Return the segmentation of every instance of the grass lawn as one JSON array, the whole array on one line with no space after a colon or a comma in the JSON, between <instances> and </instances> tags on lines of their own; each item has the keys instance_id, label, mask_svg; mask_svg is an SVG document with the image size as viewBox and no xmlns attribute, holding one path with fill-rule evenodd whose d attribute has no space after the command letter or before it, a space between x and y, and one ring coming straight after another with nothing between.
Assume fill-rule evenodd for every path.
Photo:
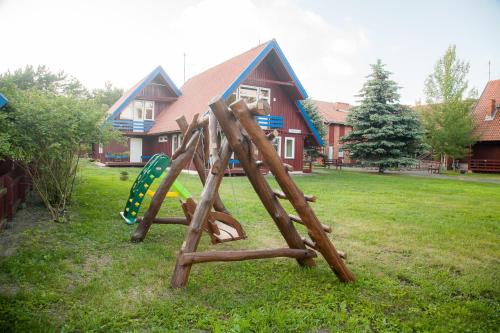
<instances>
[{"instance_id":1,"label":"grass lawn","mask_svg":"<svg viewBox=\"0 0 500 333\"><path fill-rule=\"evenodd\" d=\"M262 331L350 331L354 332L375 331L429 331L458 332L497 331L500 323L500 185L494 184L329 170L319 170L310 176L296 176L295 180L305 193L317 195L318 199L313 205L322 222L333 227L332 237L336 246L348 254L347 263L357 277L357 282L349 284L341 284L320 257L315 269L302 269L291 259L276 259L227 263L209 263L194 266L186 290L171 290L169 284L177 253L184 239L185 226L153 225L144 243L131 245L129 238L135 227L127 226L118 217L138 169L130 169L131 181L119 181L119 168L100 168L86 164L76 191L73 220L67 224L26 230L14 254L0 258L0 331L99 331L182 331L203 330L219 332ZM216 249L282 247L284 243L277 229L260 204L245 177L224 179L220 192L227 206L242 222L249 236L248 240L212 246L204 235L199 250ZM197 198L201 188L197 177L182 174L181 181ZM182 216L178 202L170 198L162 210L164 215Z\"/></svg>"}]
</instances>

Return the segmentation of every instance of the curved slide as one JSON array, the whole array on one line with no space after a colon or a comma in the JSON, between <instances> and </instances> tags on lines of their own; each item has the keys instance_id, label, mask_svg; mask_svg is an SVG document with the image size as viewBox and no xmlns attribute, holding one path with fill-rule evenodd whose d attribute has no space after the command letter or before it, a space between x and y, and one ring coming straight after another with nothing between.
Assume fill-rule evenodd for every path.
<instances>
[{"instance_id":1,"label":"curved slide","mask_svg":"<svg viewBox=\"0 0 500 333\"><path fill-rule=\"evenodd\" d=\"M170 159L167 155L161 154L155 154L143 168L137 177L132 187L124 209L120 214L127 224L132 224L136 223L138 213L145 195L152 196L156 193L149 189L155 179L159 178L166 169L170 163ZM172 187L172 192L168 192L167 197L175 197L179 196L184 199L191 196L189 192L182 184L176 181Z\"/></svg>"}]
</instances>

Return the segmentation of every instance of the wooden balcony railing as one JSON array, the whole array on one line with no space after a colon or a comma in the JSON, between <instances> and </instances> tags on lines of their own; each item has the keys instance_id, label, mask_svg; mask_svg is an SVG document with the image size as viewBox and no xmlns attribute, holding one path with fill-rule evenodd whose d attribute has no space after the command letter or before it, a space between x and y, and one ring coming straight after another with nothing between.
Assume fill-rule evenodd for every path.
<instances>
[{"instance_id":1,"label":"wooden balcony railing","mask_svg":"<svg viewBox=\"0 0 500 333\"><path fill-rule=\"evenodd\" d=\"M113 127L114 128L118 130L132 132L146 132L150 130L154 123L154 121L152 120L139 120L119 119L115 119L110 121Z\"/></svg>"},{"instance_id":2,"label":"wooden balcony railing","mask_svg":"<svg viewBox=\"0 0 500 333\"><path fill-rule=\"evenodd\" d=\"M471 159L469 162L469 169L472 171L495 172L500 172L500 160L480 159Z\"/></svg>"},{"instance_id":3,"label":"wooden balcony railing","mask_svg":"<svg viewBox=\"0 0 500 333\"><path fill-rule=\"evenodd\" d=\"M284 117L282 116L274 116L269 115L265 116L256 116L256 120L260 127L267 129L280 129L284 127Z\"/></svg>"}]
</instances>

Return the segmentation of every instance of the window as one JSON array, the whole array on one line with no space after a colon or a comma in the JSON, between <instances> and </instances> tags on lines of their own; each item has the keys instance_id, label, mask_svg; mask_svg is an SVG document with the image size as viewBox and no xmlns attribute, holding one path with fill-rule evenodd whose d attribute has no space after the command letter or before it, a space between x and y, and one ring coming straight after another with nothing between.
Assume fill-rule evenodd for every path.
<instances>
[{"instance_id":1,"label":"window","mask_svg":"<svg viewBox=\"0 0 500 333\"><path fill-rule=\"evenodd\" d=\"M145 120L153 120L154 118L154 102L150 101L144 101L144 108L145 112L144 117Z\"/></svg>"},{"instance_id":2,"label":"window","mask_svg":"<svg viewBox=\"0 0 500 333\"><path fill-rule=\"evenodd\" d=\"M294 159L295 147L295 138L287 137L285 139L285 159Z\"/></svg>"},{"instance_id":3,"label":"window","mask_svg":"<svg viewBox=\"0 0 500 333\"><path fill-rule=\"evenodd\" d=\"M256 101L260 99L265 99L270 105L271 101L271 89L267 88L252 86L242 85L227 99L226 104L229 105L238 99L243 99L247 103L251 103Z\"/></svg>"},{"instance_id":4,"label":"window","mask_svg":"<svg viewBox=\"0 0 500 333\"><path fill-rule=\"evenodd\" d=\"M133 119L133 103L128 104L123 110L120 115L120 119Z\"/></svg>"},{"instance_id":5,"label":"window","mask_svg":"<svg viewBox=\"0 0 500 333\"><path fill-rule=\"evenodd\" d=\"M136 100L125 108L122 112L120 118L122 119L145 120L154 120L154 101L148 101Z\"/></svg>"},{"instance_id":6,"label":"window","mask_svg":"<svg viewBox=\"0 0 500 333\"><path fill-rule=\"evenodd\" d=\"M143 120L144 109L144 105L143 101L134 101L134 106L133 119L136 120Z\"/></svg>"},{"instance_id":7,"label":"window","mask_svg":"<svg viewBox=\"0 0 500 333\"><path fill-rule=\"evenodd\" d=\"M251 103L257 101L258 95L258 89L257 87L245 86L240 86L239 91L239 98L244 100L247 103Z\"/></svg>"},{"instance_id":8,"label":"window","mask_svg":"<svg viewBox=\"0 0 500 333\"><path fill-rule=\"evenodd\" d=\"M173 153L178 149L181 144L182 140L182 135L180 134L173 134L172 137L172 153Z\"/></svg>"},{"instance_id":9,"label":"window","mask_svg":"<svg viewBox=\"0 0 500 333\"><path fill-rule=\"evenodd\" d=\"M103 153L103 144L101 143L99 143L98 148L98 153L101 154Z\"/></svg>"},{"instance_id":10,"label":"window","mask_svg":"<svg viewBox=\"0 0 500 333\"><path fill-rule=\"evenodd\" d=\"M272 142L272 144L275 150L277 151L279 157L280 156L281 158L281 137L275 137Z\"/></svg>"},{"instance_id":11,"label":"window","mask_svg":"<svg viewBox=\"0 0 500 333\"><path fill-rule=\"evenodd\" d=\"M168 142L168 136L159 136L158 138L158 142L162 143L163 142Z\"/></svg>"}]
</instances>

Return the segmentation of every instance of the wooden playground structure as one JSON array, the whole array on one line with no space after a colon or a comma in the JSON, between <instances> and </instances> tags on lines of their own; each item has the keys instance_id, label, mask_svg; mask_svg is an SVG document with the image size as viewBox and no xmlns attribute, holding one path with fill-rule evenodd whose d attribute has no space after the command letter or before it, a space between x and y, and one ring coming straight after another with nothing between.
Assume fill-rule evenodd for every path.
<instances>
[{"instance_id":1,"label":"wooden playground structure","mask_svg":"<svg viewBox=\"0 0 500 333\"><path fill-rule=\"evenodd\" d=\"M315 266L316 251L320 252L332 270L342 282L355 281L354 274L349 270L344 262L345 254L337 250L327 235L331 228L321 223L308 203L316 200L315 196L303 194L289 174L291 167L283 163L271 143L276 133L266 134L255 120L255 116L269 114L269 105L263 100L248 105L242 100L237 101L228 107L220 96L211 102L209 111L201 117L197 114L189 125L183 116L176 120L184 136L181 145L172 157L169 171L153 195L151 202L143 217L137 217L138 226L131 240L137 242L143 241L152 224L184 224L188 228L185 239L178 255L171 283L172 288L186 287L192 264L217 261L234 261L280 257L295 258L301 266L311 267ZM259 198L286 241L288 248L252 250L196 252L203 230L209 234L213 243L232 241L246 238L246 234L238 221L228 211L217 193L232 153L234 152ZM190 196L181 202L185 218L161 218L157 216L162 204L180 173L192 160L204 187L197 204ZM264 165L271 171L282 191L273 190L258 168ZM289 215L278 200L289 200L299 216ZM309 238L301 237L294 226L296 222L307 227ZM257 161L256 147L260 153L264 161Z\"/></svg>"}]
</instances>

